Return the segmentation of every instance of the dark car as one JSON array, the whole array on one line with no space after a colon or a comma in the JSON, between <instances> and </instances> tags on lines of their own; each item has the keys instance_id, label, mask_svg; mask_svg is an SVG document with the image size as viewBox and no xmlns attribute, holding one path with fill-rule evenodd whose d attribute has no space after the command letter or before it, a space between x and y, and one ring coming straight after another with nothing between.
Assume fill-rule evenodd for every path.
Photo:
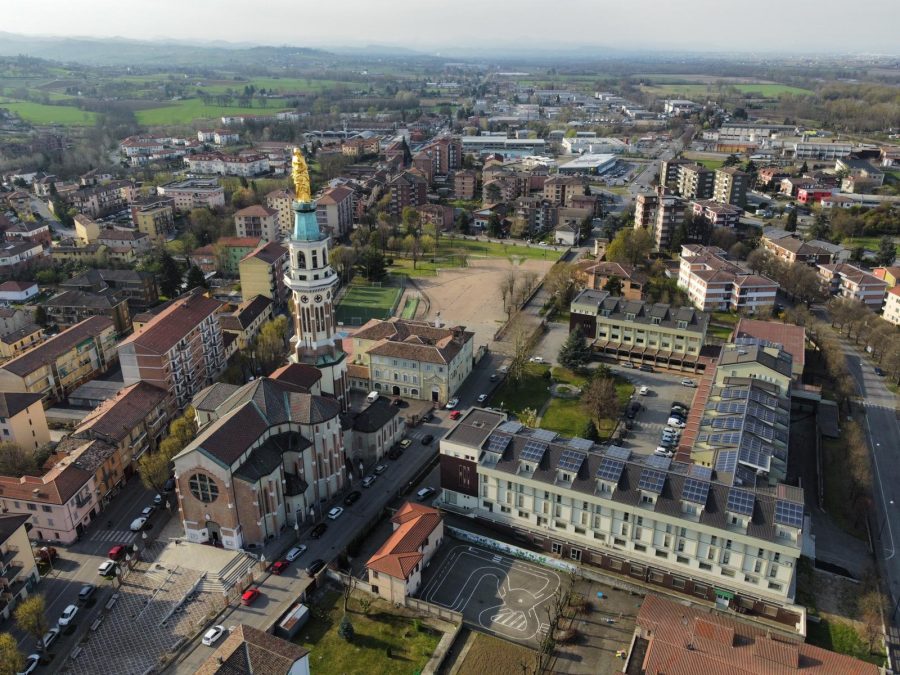
<instances>
[{"instance_id":1,"label":"dark car","mask_svg":"<svg viewBox=\"0 0 900 675\"><path fill-rule=\"evenodd\" d=\"M175 487L175 478L170 478L165 482L163 490L166 493L172 492Z\"/></svg>"},{"instance_id":2,"label":"dark car","mask_svg":"<svg viewBox=\"0 0 900 675\"><path fill-rule=\"evenodd\" d=\"M285 560L280 560L272 564L271 569L271 573L278 575L282 574L289 566L289 562Z\"/></svg>"},{"instance_id":3,"label":"dark car","mask_svg":"<svg viewBox=\"0 0 900 675\"><path fill-rule=\"evenodd\" d=\"M640 372L641 371L646 372L654 372L654 370L652 366L647 364L644 364L639 367Z\"/></svg>"},{"instance_id":4,"label":"dark car","mask_svg":"<svg viewBox=\"0 0 900 675\"><path fill-rule=\"evenodd\" d=\"M877 376L885 377L886 373L883 369L879 367L875 367L874 371Z\"/></svg>"},{"instance_id":5,"label":"dark car","mask_svg":"<svg viewBox=\"0 0 900 675\"><path fill-rule=\"evenodd\" d=\"M353 504L358 501L361 496L361 491L353 491L348 494L344 501L345 505L349 506Z\"/></svg>"},{"instance_id":6,"label":"dark car","mask_svg":"<svg viewBox=\"0 0 900 675\"><path fill-rule=\"evenodd\" d=\"M632 401L629 405L626 414L629 419L633 419L641 408L641 404L637 401Z\"/></svg>"},{"instance_id":7,"label":"dark car","mask_svg":"<svg viewBox=\"0 0 900 675\"><path fill-rule=\"evenodd\" d=\"M421 439L421 443L424 445L428 445L431 444L434 439L434 435L428 434Z\"/></svg>"},{"instance_id":8,"label":"dark car","mask_svg":"<svg viewBox=\"0 0 900 675\"><path fill-rule=\"evenodd\" d=\"M324 560L321 559L317 559L310 563L310 564L305 570L308 576L313 577L320 571L324 568L326 564Z\"/></svg>"},{"instance_id":9,"label":"dark car","mask_svg":"<svg viewBox=\"0 0 900 675\"><path fill-rule=\"evenodd\" d=\"M398 458L403 454L403 449L399 445L395 445L389 450L387 454L388 458L393 460Z\"/></svg>"},{"instance_id":10,"label":"dark car","mask_svg":"<svg viewBox=\"0 0 900 675\"><path fill-rule=\"evenodd\" d=\"M83 602L89 599L93 594L96 590L96 586L93 584L86 584L81 587L78 595L78 599Z\"/></svg>"},{"instance_id":11,"label":"dark car","mask_svg":"<svg viewBox=\"0 0 900 675\"><path fill-rule=\"evenodd\" d=\"M316 539L320 538L324 534L327 529L327 524L323 522L316 525L312 530L310 534L311 538Z\"/></svg>"}]
</instances>

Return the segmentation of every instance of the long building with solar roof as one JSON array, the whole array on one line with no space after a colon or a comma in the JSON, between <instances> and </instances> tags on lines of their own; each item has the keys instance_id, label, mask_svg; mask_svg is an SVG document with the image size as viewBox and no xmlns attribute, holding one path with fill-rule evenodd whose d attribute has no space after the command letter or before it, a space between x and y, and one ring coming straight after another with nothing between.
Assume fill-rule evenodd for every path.
<instances>
[{"instance_id":1,"label":"long building with solar roof","mask_svg":"<svg viewBox=\"0 0 900 675\"><path fill-rule=\"evenodd\" d=\"M597 445L585 439L562 437L551 431L528 428L496 411L472 408L440 442L441 506L473 517L563 559L571 560L744 613L755 614L800 630L805 623L804 610L793 604L796 582L796 562L800 558L806 524L803 489L764 481L744 487L732 471L662 457L633 455L627 448ZM759 400L752 383L745 388L744 404L778 409L779 401ZM748 427L739 433L766 439L767 433ZM749 460L741 460L742 437L737 439L737 465L745 466Z\"/></svg>"}]
</instances>

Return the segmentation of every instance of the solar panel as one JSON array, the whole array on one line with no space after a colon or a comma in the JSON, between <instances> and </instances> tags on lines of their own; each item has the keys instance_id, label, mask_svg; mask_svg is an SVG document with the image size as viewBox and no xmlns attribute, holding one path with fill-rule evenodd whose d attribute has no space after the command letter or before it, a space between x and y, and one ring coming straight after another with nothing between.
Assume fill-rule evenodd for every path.
<instances>
[{"instance_id":1,"label":"solar panel","mask_svg":"<svg viewBox=\"0 0 900 675\"><path fill-rule=\"evenodd\" d=\"M741 436L740 432L726 432L724 433L715 433L709 435L708 442L713 445L736 445L739 443Z\"/></svg>"},{"instance_id":2,"label":"solar panel","mask_svg":"<svg viewBox=\"0 0 900 675\"><path fill-rule=\"evenodd\" d=\"M557 468L566 471L570 471L574 473L578 472L586 457L584 453L575 450L567 449L562 452L558 461Z\"/></svg>"},{"instance_id":3,"label":"solar panel","mask_svg":"<svg viewBox=\"0 0 900 675\"><path fill-rule=\"evenodd\" d=\"M755 497L753 493L748 491L732 487L729 491L727 501L727 510L738 514L750 516L753 512Z\"/></svg>"},{"instance_id":4,"label":"solar panel","mask_svg":"<svg viewBox=\"0 0 900 675\"><path fill-rule=\"evenodd\" d=\"M555 440L558 434L555 432L543 429L534 429L532 432L531 437L542 441L549 442Z\"/></svg>"},{"instance_id":5,"label":"solar panel","mask_svg":"<svg viewBox=\"0 0 900 675\"><path fill-rule=\"evenodd\" d=\"M737 388L729 387L731 388L726 388L721 391L720 396L723 399L746 399L748 396L748 391L744 388Z\"/></svg>"},{"instance_id":6,"label":"solar panel","mask_svg":"<svg viewBox=\"0 0 900 675\"><path fill-rule=\"evenodd\" d=\"M685 479L682 491L682 499L694 503L705 505L707 500L708 494L710 487L710 483L690 477Z\"/></svg>"},{"instance_id":7,"label":"solar panel","mask_svg":"<svg viewBox=\"0 0 900 675\"><path fill-rule=\"evenodd\" d=\"M494 432L489 438L487 449L489 452L502 453L507 449L512 437L508 435Z\"/></svg>"},{"instance_id":8,"label":"solar panel","mask_svg":"<svg viewBox=\"0 0 900 675\"><path fill-rule=\"evenodd\" d=\"M750 392L750 399L771 408L778 407L778 399L763 392L753 387Z\"/></svg>"},{"instance_id":9,"label":"solar panel","mask_svg":"<svg viewBox=\"0 0 900 675\"><path fill-rule=\"evenodd\" d=\"M498 426L497 431L505 432L506 433L515 434L522 430L525 427L519 421L507 421Z\"/></svg>"},{"instance_id":10,"label":"solar panel","mask_svg":"<svg viewBox=\"0 0 900 675\"><path fill-rule=\"evenodd\" d=\"M793 527L802 528L804 508L802 504L781 500L777 500L775 504L775 514L774 519L776 523Z\"/></svg>"},{"instance_id":11,"label":"solar panel","mask_svg":"<svg viewBox=\"0 0 900 675\"><path fill-rule=\"evenodd\" d=\"M548 443L541 442L533 439L529 439L523 448L520 453L520 459L527 461L540 462L548 447Z\"/></svg>"},{"instance_id":12,"label":"solar panel","mask_svg":"<svg viewBox=\"0 0 900 675\"><path fill-rule=\"evenodd\" d=\"M604 457L600 464L597 474L598 478L609 481L617 484L625 465L624 461L607 457Z\"/></svg>"},{"instance_id":13,"label":"solar panel","mask_svg":"<svg viewBox=\"0 0 900 675\"><path fill-rule=\"evenodd\" d=\"M712 479L712 468L698 464L692 464L689 469L689 475L698 479L708 481Z\"/></svg>"},{"instance_id":14,"label":"solar panel","mask_svg":"<svg viewBox=\"0 0 900 675\"><path fill-rule=\"evenodd\" d=\"M718 472L729 472L733 473L737 465L738 452L735 450L729 450L727 451L720 451L717 455L715 463L715 470Z\"/></svg>"},{"instance_id":15,"label":"solar panel","mask_svg":"<svg viewBox=\"0 0 900 675\"><path fill-rule=\"evenodd\" d=\"M716 404L716 411L720 413L740 414L744 414L746 407L746 403L740 402L723 401Z\"/></svg>"},{"instance_id":16,"label":"solar panel","mask_svg":"<svg viewBox=\"0 0 900 675\"><path fill-rule=\"evenodd\" d=\"M733 475L733 485L738 486L744 486L748 488L752 488L755 487L757 480L757 474L756 470L739 463Z\"/></svg>"},{"instance_id":17,"label":"solar panel","mask_svg":"<svg viewBox=\"0 0 900 675\"><path fill-rule=\"evenodd\" d=\"M728 417L719 417L712 419L711 424L713 428L720 429L725 429L732 430L741 428L743 421L743 417L732 416Z\"/></svg>"},{"instance_id":18,"label":"solar panel","mask_svg":"<svg viewBox=\"0 0 900 675\"><path fill-rule=\"evenodd\" d=\"M605 452L605 456L626 461L631 457L631 450L620 446L610 445Z\"/></svg>"},{"instance_id":19,"label":"solar panel","mask_svg":"<svg viewBox=\"0 0 900 675\"><path fill-rule=\"evenodd\" d=\"M648 468L642 471L638 484L638 489L646 491L661 494L666 476L666 472Z\"/></svg>"},{"instance_id":20,"label":"solar panel","mask_svg":"<svg viewBox=\"0 0 900 675\"><path fill-rule=\"evenodd\" d=\"M671 459L666 457L654 455L649 455L644 459L644 463L648 466L662 470L668 470L671 464Z\"/></svg>"},{"instance_id":21,"label":"solar panel","mask_svg":"<svg viewBox=\"0 0 900 675\"><path fill-rule=\"evenodd\" d=\"M771 456L759 450L742 447L739 454L739 461L744 464L763 471L769 471L771 463Z\"/></svg>"},{"instance_id":22,"label":"solar panel","mask_svg":"<svg viewBox=\"0 0 900 675\"><path fill-rule=\"evenodd\" d=\"M568 444L571 447L578 450L586 451L590 450L594 446L593 441L587 439L576 437L572 437L574 438L569 439Z\"/></svg>"},{"instance_id":23,"label":"solar panel","mask_svg":"<svg viewBox=\"0 0 900 675\"><path fill-rule=\"evenodd\" d=\"M774 439L775 435L775 430L773 428L753 419L748 419L746 424L745 431L770 441Z\"/></svg>"}]
</instances>

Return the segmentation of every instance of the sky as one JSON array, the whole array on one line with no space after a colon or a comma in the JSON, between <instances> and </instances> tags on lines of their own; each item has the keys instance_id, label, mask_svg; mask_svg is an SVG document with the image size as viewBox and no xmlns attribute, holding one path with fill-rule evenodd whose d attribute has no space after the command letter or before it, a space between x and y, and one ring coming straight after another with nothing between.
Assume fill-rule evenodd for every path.
<instances>
[{"instance_id":1,"label":"sky","mask_svg":"<svg viewBox=\"0 0 900 675\"><path fill-rule=\"evenodd\" d=\"M13 11L3 12L1 31L38 35L215 41L318 47L397 45L452 57L455 48L488 45L495 48L532 46L536 49L589 46L634 50L656 50L897 54L900 50L896 36L900 20L900 0L741 0L394 0L20 0Z\"/></svg>"}]
</instances>

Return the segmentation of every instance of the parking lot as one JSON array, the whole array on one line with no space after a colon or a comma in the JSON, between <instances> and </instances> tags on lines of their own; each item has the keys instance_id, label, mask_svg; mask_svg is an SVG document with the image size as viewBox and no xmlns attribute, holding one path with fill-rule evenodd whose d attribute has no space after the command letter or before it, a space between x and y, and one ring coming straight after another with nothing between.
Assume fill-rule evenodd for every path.
<instances>
[{"instance_id":1,"label":"parking lot","mask_svg":"<svg viewBox=\"0 0 900 675\"><path fill-rule=\"evenodd\" d=\"M642 396L636 393L634 398L641 403L641 410L635 415L633 429L630 430L625 440L616 443L630 449L635 453L646 454L652 453L658 445L673 403L677 402L691 406L697 389L683 386L681 380L687 378L699 382L700 375L660 372L645 372L635 369L624 368L619 365L611 365L611 370L635 384L637 389L645 385L649 388L649 393Z\"/></svg>"}]
</instances>

